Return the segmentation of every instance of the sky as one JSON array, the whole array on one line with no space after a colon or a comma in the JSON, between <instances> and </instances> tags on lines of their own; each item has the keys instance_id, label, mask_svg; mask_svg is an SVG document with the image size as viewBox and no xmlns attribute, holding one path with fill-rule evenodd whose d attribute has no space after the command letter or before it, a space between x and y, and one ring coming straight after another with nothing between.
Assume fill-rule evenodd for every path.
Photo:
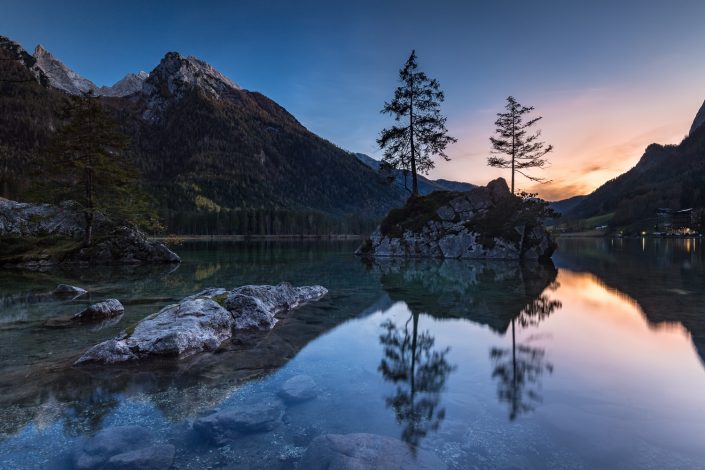
<instances>
[{"instance_id":1,"label":"sky","mask_svg":"<svg viewBox=\"0 0 705 470\"><path fill-rule=\"evenodd\" d=\"M81 75L100 85L110 85L129 72L151 71L168 50L199 57L247 89L262 92L286 108L310 130L348 150L382 158L375 141L381 129L393 122L379 111L392 96L400 68L413 48L418 53L420 69L439 81L447 99L442 107L450 133L459 140L448 149L451 162L439 162L429 176L483 184L498 176L510 177L507 171L486 167L496 117L509 94L525 105L535 107L544 140L553 145L549 166L536 174L552 181L538 185L519 177L517 186L551 200L587 193L635 165L648 143L677 144L687 133L694 116L705 99L705 1L570 1L508 1L503 2L386 0L254 1L61 1L1 0L0 35L8 36L31 51L39 43Z\"/></svg>"}]
</instances>

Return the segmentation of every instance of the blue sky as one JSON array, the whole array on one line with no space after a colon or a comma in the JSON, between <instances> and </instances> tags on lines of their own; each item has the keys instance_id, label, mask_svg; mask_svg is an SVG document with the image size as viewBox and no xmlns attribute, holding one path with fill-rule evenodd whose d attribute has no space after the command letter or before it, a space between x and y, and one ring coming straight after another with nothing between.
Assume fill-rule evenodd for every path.
<instances>
[{"instance_id":1,"label":"blue sky","mask_svg":"<svg viewBox=\"0 0 705 470\"><path fill-rule=\"evenodd\" d=\"M501 173L485 167L494 116L510 93L543 115L544 136L557 147L546 175L555 182L537 189L552 198L587 191L633 165L650 141L669 143L681 139L705 96L705 1L633 1L476 2L354 1L134 2L28 1L3 0L0 34L9 36L31 51L38 42L80 74L100 85L111 84L130 71L151 70L168 50L196 56L208 62L247 89L260 91L286 107L308 128L344 148L380 157L374 141L380 129L390 122L378 112L393 91L397 72L412 48L416 48L422 69L439 80L448 100L444 106L450 129L460 140L450 151L453 161L439 165L432 175L481 183Z\"/></svg>"}]
</instances>

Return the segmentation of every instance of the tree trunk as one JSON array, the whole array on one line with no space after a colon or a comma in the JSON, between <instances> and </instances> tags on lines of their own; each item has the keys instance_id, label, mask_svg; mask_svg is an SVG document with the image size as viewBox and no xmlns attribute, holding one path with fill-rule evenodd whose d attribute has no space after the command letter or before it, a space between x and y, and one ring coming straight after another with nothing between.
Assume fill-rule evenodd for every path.
<instances>
[{"instance_id":1,"label":"tree trunk","mask_svg":"<svg viewBox=\"0 0 705 470\"><path fill-rule=\"evenodd\" d=\"M511 112L513 113L512 120L512 148L511 171L511 194L513 195L515 191L515 159L516 151L515 147L516 143L515 137L516 133L515 122L516 124L516 116L514 115L514 111Z\"/></svg>"},{"instance_id":2,"label":"tree trunk","mask_svg":"<svg viewBox=\"0 0 705 470\"><path fill-rule=\"evenodd\" d=\"M95 210L94 199L93 176L92 168L88 167L86 171L85 189L87 204L86 210L84 212L85 218L84 241L84 246L91 246L93 242L93 231Z\"/></svg>"},{"instance_id":3,"label":"tree trunk","mask_svg":"<svg viewBox=\"0 0 705 470\"><path fill-rule=\"evenodd\" d=\"M419 195L418 188L417 174L416 165L416 160L414 140L413 103L413 95L414 91L413 86L413 79L412 79L410 87L411 88L410 99L409 121L410 125L410 140L412 180L412 196L415 197Z\"/></svg>"}]
</instances>

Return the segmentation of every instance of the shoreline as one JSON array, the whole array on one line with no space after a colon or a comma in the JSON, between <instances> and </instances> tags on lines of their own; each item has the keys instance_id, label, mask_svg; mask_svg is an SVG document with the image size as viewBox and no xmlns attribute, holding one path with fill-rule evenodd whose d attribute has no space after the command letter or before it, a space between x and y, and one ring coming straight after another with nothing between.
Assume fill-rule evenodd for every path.
<instances>
[{"instance_id":1,"label":"shoreline","mask_svg":"<svg viewBox=\"0 0 705 470\"><path fill-rule=\"evenodd\" d=\"M357 240L363 239L364 235L343 234L338 235L178 235L158 236L148 237L152 240L168 242L201 241L305 241L328 240L334 241Z\"/></svg>"}]
</instances>

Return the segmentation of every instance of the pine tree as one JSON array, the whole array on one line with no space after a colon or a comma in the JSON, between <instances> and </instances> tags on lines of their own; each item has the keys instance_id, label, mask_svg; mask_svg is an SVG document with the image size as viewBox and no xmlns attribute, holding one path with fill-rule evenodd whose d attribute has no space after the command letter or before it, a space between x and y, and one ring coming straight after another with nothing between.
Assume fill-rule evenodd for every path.
<instances>
[{"instance_id":1,"label":"pine tree","mask_svg":"<svg viewBox=\"0 0 705 470\"><path fill-rule=\"evenodd\" d=\"M138 224L151 229L159 228L156 215L150 206L148 197L141 187L139 175L127 157L129 142L126 136L119 132L114 121L102 108L96 97L85 95L74 100L67 124L58 130L52 141L35 162L36 184L33 191L35 199L54 202L58 202L70 199L76 201L82 209L85 218L84 235L84 245L92 246L96 214L100 212L114 219Z\"/></svg>"},{"instance_id":2,"label":"pine tree","mask_svg":"<svg viewBox=\"0 0 705 470\"><path fill-rule=\"evenodd\" d=\"M515 193L515 172L533 181L544 182L548 180L527 174L526 170L532 168L543 168L548 161L543 157L553 150L553 146L538 140L541 134L540 130L530 135L530 128L536 124L543 117L536 117L524 122L524 117L533 111L534 107L525 107L518 103L514 97L509 96L505 107L506 112L497 114L498 118L495 122L497 137L490 137L492 145L492 154L508 156L492 156L488 158L488 165L496 168L511 169L511 192Z\"/></svg>"},{"instance_id":3,"label":"pine tree","mask_svg":"<svg viewBox=\"0 0 705 470\"><path fill-rule=\"evenodd\" d=\"M448 144L456 142L455 138L449 136L445 127L446 119L440 112L440 105L445 99L437 80L428 78L425 73L418 70L415 50L413 51L399 74L400 86L396 88L393 99L384 105L381 113L393 115L398 125L383 129L377 141L379 147L385 152L382 162L385 167L412 173L412 196L418 195L417 173L426 174L435 166L431 156L438 155L447 161L451 159L444 153Z\"/></svg>"}]
</instances>

